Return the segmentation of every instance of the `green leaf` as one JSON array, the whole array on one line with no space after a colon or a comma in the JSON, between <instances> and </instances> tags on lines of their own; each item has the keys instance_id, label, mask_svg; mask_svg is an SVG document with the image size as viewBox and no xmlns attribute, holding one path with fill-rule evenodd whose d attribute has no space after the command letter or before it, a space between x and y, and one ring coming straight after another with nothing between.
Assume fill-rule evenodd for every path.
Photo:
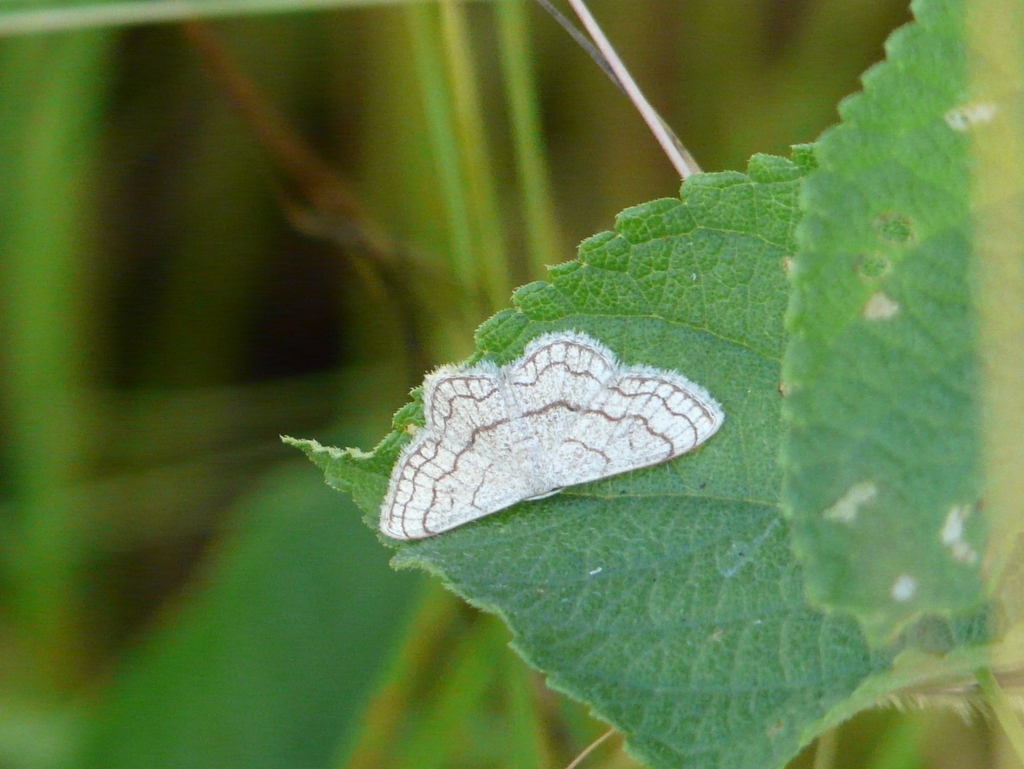
<instances>
[{"instance_id":1,"label":"green leaf","mask_svg":"<svg viewBox=\"0 0 1024 769\"><path fill-rule=\"evenodd\" d=\"M290 465L279 470L249 496L204 581L207 589L195 591L166 625L157 629L119 671L81 766L107 769L237 767L260 768L327 766L352 731L416 590L416 580L389 575L378 548L356 519L351 508L305 471Z\"/></svg>"},{"instance_id":2,"label":"green leaf","mask_svg":"<svg viewBox=\"0 0 1024 769\"><path fill-rule=\"evenodd\" d=\"M978 608L983 599L978 572L984 532L976 508L981 492L979 420L974 308L970 296L969 145L962 123L968 116L962 1L933 0L915 4L918 21L895 32L887 46L889 60L864 75L864 91L841 104L842 124L828 131L814 147L819 167L805 182L798 252L791 275L794 293L787 325L792 334L784 365L786 425L784 506L792 516L795 545L805 564L809 596L816 605L855 614L875 642L887 640L913 619L929 612L949 616Z\"/></svg>"},{"instance_id":3,"label":"green leaf","mask_svg":"<svg viewBox=\"0 0 1024 769\"><path fill-rule=\"evenodd\" d=\"M632 751L654 766L765 767L780 765L809 740L829 711L890 658L871 654L854 621L825 615L805 605L802 572L790 551L788 527L779 509L780 366L786 287L784 264L792 252L798 188L809 158L801 149L792 161L756 155L748 173L701 174L685 182L681 198L656 201L621 213L614 232L595 236L581 246L578 260L552 268L550 283L532 283L515 293L516 309L499 313L478 331L479 354L502 364L518 356L528 340L546 331L572 328L591 334L609 345L625 361L678 370L709 389L727 416L722 430L701 449L667 464L568 489L555 496L521 504L442 535L400 546L393 564L431 570L472 603L501 615L514 631L517 651L549 676L550 685L586 702L625 734ZM324 468L332 485L353 490L374 526L390 467L420 414L417 401L396 416L395 429L370 456L298 442Z\"/></svg>"}]
</instances>

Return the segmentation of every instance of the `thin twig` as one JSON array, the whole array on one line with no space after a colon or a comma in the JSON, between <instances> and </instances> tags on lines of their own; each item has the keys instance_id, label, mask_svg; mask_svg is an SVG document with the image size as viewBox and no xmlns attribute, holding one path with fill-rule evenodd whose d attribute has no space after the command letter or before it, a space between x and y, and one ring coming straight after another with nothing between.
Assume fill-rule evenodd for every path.
<instances>
[{"instance_id":1,"label":"thin twig","mask_svg":"<svg viewBox=\"0 0 1024 769\"><path fill-rule=\"evenodd\" d=\"M582 32L548 0L535 0L551 16L594 61L625 96L629 96L628 92L610 65L608 61L594 45L588 37Z\"/></svg>"},{"instance_id":2,"label":"thin twig","mask_svg":"<svg viewBox=\"0 0 1024 769\"><path fill-rule=\"evenodd\" d=\"M584 760L595 750L617 732L613 728L609 730L596 739L579 754L565 769L577 769Z\"/></svg>"},{"instance_id":3,"label":"thin twig","mask_svg":"<svg viewBox=\"0 0 1024 769\"><path fill-rule=\"evenodd\" d=\"M423 344L425 319L422 303L414 286L409 255L369 219L355 194L288 122L238 64L227 48L207 24L193 21L181 25L181 30L197 51L211 76L251 130L278 172L286 189L278 194L282 211L292 226L304 234L329 241L336 245L364 278L373 276L395 309L409 362L410 373L414 381L429 365Z\"/></svg>"},{"instance_id":4,"label":"thin twig","mask_svg":"<svg viewBox=\"0 0 1024 769\"><path fill-rule=\"evenodd\" d=\"M989 668L985 667L975 671L975 676L982 693L1007 737L1019 761L1024 762L1024 726L1015 711L1012 703Z\"/></svg>"},{"instance_id":5,"label":"thin twig","mask_svg":"<svg viewBox=\"0 0 1024 769\"><path fill-rule=\"evenodd\" d=\"M606 59L617 79L642 116L664 151L683 179L695 173L700 172L700 168L678 138L644 96L585 4L583 0L568 0L596 46Z\"/></svg>"},{"instance_id":6,"label":"thin twig","mask_svg":"<svg viewBox=\"0 0 1024 769\"><path fill-rule=\"evenodd\" d=\"M349 244L356 242L366 247L379 259L392 257L393 245L380 229L368 224L366 215L356 196L285 119L265 95L242 70L232 55L207 24L193 21L181 25L182 31L198 52L212 77L244 120L285 180L301 198L321 216L346 223L340 228Z\"/></svg>"}]
</instances>

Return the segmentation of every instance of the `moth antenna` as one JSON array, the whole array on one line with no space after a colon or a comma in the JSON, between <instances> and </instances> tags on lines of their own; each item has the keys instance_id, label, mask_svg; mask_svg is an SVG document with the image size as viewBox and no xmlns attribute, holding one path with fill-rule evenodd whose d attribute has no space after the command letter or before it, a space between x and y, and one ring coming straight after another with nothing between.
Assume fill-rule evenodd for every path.
<instances>
[{"instance_id":1,"label":"moth antenna","mask_svg":"<svg viewBox=\"0 0 1024 769\"><path fill-rule=\"evenodd\" d=\"M700 172L699 166L670 127L647 100L585 4L584 0L567 0L591 38L588 40L546 0L536 1L547 10L591 56L633 103L647 124L670 161L683 179Z\"/></svg>"}]
</instances>

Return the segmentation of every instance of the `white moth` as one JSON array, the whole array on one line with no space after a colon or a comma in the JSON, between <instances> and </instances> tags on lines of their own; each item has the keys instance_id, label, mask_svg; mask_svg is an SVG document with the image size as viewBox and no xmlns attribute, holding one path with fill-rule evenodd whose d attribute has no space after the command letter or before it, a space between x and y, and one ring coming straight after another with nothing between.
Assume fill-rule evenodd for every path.
<instances>
[{"instance_id":1,"label":"white moth","mask_svg":"<svg viewBox=\"0 0 1024 769\"><path fill-rule=\"evenodd\" d=\"M425 425L404 449L392 471L388 492L382 505L380 528L389 537L406 540L428 537L501 510L516 503L550 495L568 487L667 461L700 446L720 428L725 415L706 390L677 373L642 365L623 366L605 345L580 332L563 331L540 335L527 345L522 356L501 368L487 361L468 366L443 366L425 378L423 394Z\"/></svg>"}]
</instances>

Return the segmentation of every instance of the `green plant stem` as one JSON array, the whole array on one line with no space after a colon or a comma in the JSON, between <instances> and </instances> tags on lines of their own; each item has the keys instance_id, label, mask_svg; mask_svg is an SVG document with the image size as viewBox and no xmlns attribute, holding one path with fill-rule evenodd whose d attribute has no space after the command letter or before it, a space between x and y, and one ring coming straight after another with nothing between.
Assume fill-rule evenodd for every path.
<instances>
[{"instance_id":1,"label":"green plant stem","mask_svg":"<svg viewBox=\"0 0 1024 769\"><path fill-rule=\"evenodd\" d=\"M420 83L431 147L434 154L443 197L447 207L452 253L452 269L456 279L472 298L479 300L479 290L473 259L473 241L470 211L460 156L459 141L451 108L451 94L440 51L441 46L436 23L436 10L425 4L410 4L405 10L408 27L412 41L413 58Z\"/></svg>"},{"instance_id":2,"label":"green plant stem","mask_svg":"<svg viewBox=\"0 0 1024 769\"><path fill-rule=\"evenodd\" d=\"M989 668L985 667L975 671L975 676L982 693L1007 737L1019 761L1024 765L1024 728L1012 704L1006 694L1000 686Z\"/></svg>"},{"instance_id":3,"label":"green plant stem","mask_svg":"<svg viewBox=\"0 0 1024 769\"><path fill-rule=\"evenodd\" d=\"M0 36L91 28L134 25L224 17L242 17L261 14L358 7L406 2L408 0L148 0L144 3L114 0L110 2L94 2L87 4L78 4L51 2L34 4L28 11L23 3L14 6L10 11L0 12Z\"/></svg>"},{"instance_id":4,"label":"green plant stem","mask_svg":"<svg viewBox=\"0 0 1024 769\"><path fill-rule=\"evenodd\" d=\"M550 185L550 178L543 146L537 94L530 64L532 56L529 34L528 16L524 0L500 0L495 5L509 113L511 117L520 191L523 207L528 249L527 267L530 279L539 280L545 278L545 265L554 264L560 261L559 237Z\"/></svg>"},{"instance_id":5,"label":"green plant stem","mask_svg":"<svg viewBox=\"0 0 1024 769\"><path fill-rule=\"evenodd\" d=\"M35 655L39 678L54 686L65 685L79 673L85 656L79 624L78 575L83 559L83 512L75 501L74 486L83 479L90 440L86 390L92 380L88 345L93 305L89 292L91 246L86 235L93 210L95 160L99 149L103 84L108 78L110 35L104 31L51 38L27 38L5 41L0 51L0 143L4 148L0 185L7 193L0 197L0 304L4 309L4 383L10 468L17 519L9 552L14 608L27 648Z\"/></svg>"},{"instance_id":6,"label":"green plant stem","mask_svg":"<svg viewBox=\"0 0 1024 769\"><path fill-rule=\"evenodd\" d=\"M491 160L487 145L481 100L475 77L464 3L454 0L440 0L441 28L454 100L454 114L464 159L465 177L472 220L477 278L491 312L507 306L511 297L513 282L503 236L503 229Z\"/></svg>"}]
</instances>

